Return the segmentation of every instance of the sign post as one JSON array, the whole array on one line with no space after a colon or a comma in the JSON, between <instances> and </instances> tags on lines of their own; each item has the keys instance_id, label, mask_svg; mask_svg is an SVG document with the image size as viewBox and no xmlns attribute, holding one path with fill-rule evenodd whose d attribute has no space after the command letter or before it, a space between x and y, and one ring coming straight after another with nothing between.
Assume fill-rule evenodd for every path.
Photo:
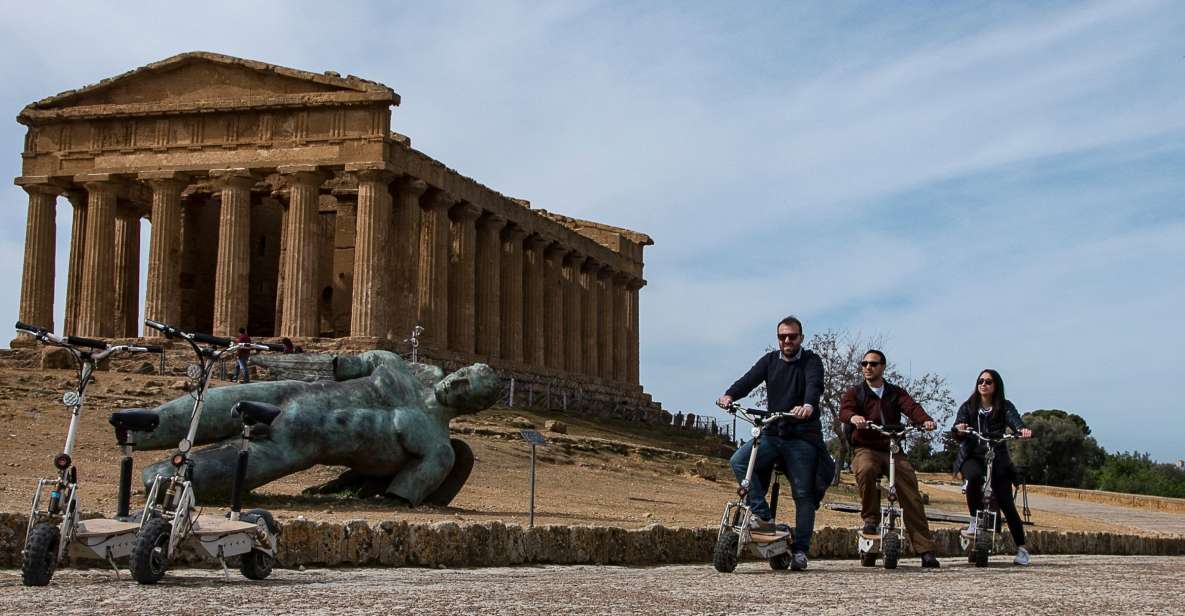
<instances>
[{"instance_id":1,"label":"sign post","mask_svg":"<svg viewBox=\"0 0 1185 616\"><path fill-rule=\"evenodd\" d=\"M536 457L535 452L537 445L547 445L546 438L536 430L522 430L521 435L530 445L530 490L529 513L529 528L533 527L535 514Z\"/></svg>"}]
</instances>

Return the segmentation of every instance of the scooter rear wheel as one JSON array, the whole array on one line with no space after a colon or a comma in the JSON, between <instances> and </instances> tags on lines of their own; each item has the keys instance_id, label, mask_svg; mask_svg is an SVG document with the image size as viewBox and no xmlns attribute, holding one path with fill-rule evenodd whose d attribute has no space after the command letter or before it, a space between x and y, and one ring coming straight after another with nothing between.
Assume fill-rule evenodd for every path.
<instances>
[{"instance_id":1,"label":"scooter rear wheel","mask_svg":"<svg viewBox=\"0 0 1185 616\"><path fill-rule=\"evenodd\" d=\"M47 586L55 571L57 563L57 555L60 539L60 529L55 525L41 523L34 527L23 552L22 575L22 581L25 586Z\"/></svg>"},{"instance_id":2,"label":"scooter rear wheel","mask_svg":"<svg viewBox=\"0 0 1185 616\"><path fill-rule=\"evenodd\" d=\"M791 566L792 557L790 553L784 553L773 557L768 561L772 570L786 570Z\"/></svg>"},{"instance_id":3,"label":"scooter rear wheel","mask_svg":"<svg viewBox=\"0 0 1185 616\"><path fill-rule=\"evenodd\" d=\"M240 568L241 573L247 578L253 580L262 580L267 578L270 574L276 560L271 556L260 550L252 550L242 556Z\"/></svg>"},{"instance_id":4,"label":"scooter rear wheel","mask_svg":"<svg viewBox=\"0 0 1185 616\"><path fill-rule=\"evenodd\" d=\"M738 558L737 554L739 539L738 535L731 529L726 529L721 533L715 546L713 557L713 563L714 567L718 572L727 573L734 571L737 565Z\"/></svg>"},{"instance_id":5,"label":"scooter rear wheel","mask_svg":"<svg viewBox=\"0 0 1185 616\"><path fill-rule=\"evenodd\" d=\"M862 566L867 567L875 567L877 563L877 553L862 553L860 556L860 562Z\"/></svg>"},{"instance_id":6,"label":"scooter rear wheel","mask_svg":"<svg viewBox=\"0 0 1185 616\"><path fill-rule=\"evenodd\" d=\"M171 532L171 524L162 518L155 518L148 521L139 533L133 550L130 565L131 573L139 584L154 584L164 576L168 567L168 549Z\"/></svg>"}]
</instances>

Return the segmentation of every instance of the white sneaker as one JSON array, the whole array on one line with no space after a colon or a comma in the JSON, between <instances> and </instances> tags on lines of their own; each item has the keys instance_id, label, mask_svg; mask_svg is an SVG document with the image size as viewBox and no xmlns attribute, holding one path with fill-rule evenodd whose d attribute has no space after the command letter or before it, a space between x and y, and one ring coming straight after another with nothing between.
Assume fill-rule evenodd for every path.
<instances>
[{"instance_id":1,"label":"white sneaker","mask_svg":"<svg viewBox=\"0 0 1185 616\"><path fill-rule=\"evenodd\" d=\"M976 519L972 518L969 523L968 527L960 532L964 537L969 538L974 538L976 533L977 527Z\"/></svg>"},{"instance_id":2,"label":"white sneaker","mask_svg":"<svg viewBox=\"0 0 1185 616\"><path fill-rule=\"evenodd\" d=\"M1030 555L1026 547L1020 546L1017 550L1014 560L1014 564L1022 566L1028 566L1030 563Z\"/></svg>"}]
</instances>

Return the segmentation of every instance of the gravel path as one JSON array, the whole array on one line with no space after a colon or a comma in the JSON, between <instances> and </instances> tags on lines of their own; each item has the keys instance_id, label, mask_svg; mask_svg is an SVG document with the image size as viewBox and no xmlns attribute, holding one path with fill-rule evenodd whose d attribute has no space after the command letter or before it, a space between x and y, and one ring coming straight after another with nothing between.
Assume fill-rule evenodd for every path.
<instances>
[{"instance_id":1,"label":"gravel path","mask_svg":"<svg viewBox=\"0 0 1185 616\"><path fill-rule=\"evenodd\" d=\"M1162 512L1122 506L1105 504L1081 500L1034 494L1029 494L1028 501L1031 509L1067 514L1140 530L1160 533L1185 535L1185 514ZM958 493L960 487L940 484L927 484L927 488L931 488ZM1035 513L1034 520L1039 515ZM1018 498L1018 510L1020 505Z\"/></svg>"},{"instance_id":2,"label":"gravel path","mask_svg":"<svg viewBox=\"0 0 1185 616\"><path fill-rule=\"evenodd\" d=\"M913 557L895 571L862 568L854 561L815 561L805 573L771 572L765 563L743 563L735 574L717 574L708 565L646 568L594 567L497 568L464 570L387 569L279 570L264 582L248 582L234 572L229 582L223 582L221 571L175 570L156 587L143 587L100 570L59 572L49 588L26 588L20 585L19 571L0 569L0 615L51 612L57 615L126 614L179 615L246 614L464 614L758 614L795 612L813 614L923 613L972 614L1179 614L1185 593L1185 558L1161 557L1062 556L1036 557L1031 568L1014 567L1006 556L996 556L991 567L980 570L949 558L940 570L921 570Z\"/></svg>"}]
</instances>

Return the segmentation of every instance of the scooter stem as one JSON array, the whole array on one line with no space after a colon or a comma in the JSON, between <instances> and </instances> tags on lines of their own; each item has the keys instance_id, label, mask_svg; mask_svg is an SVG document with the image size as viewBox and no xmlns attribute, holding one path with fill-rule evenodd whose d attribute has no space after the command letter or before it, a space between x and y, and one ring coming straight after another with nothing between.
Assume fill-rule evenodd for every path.
<instances>
[{"instance_id":1,"label":"scooter stem","mask_svg":"<svg viewBox=\"0 0 1185 616\"><path fill-rule=\"evenodd\" d=\"M131 456L125 454L120 465L120 472L116 518L125 518L129 516L131 487L131 479L133 467L133 460Z\"/></svg>"}]
</instances>

